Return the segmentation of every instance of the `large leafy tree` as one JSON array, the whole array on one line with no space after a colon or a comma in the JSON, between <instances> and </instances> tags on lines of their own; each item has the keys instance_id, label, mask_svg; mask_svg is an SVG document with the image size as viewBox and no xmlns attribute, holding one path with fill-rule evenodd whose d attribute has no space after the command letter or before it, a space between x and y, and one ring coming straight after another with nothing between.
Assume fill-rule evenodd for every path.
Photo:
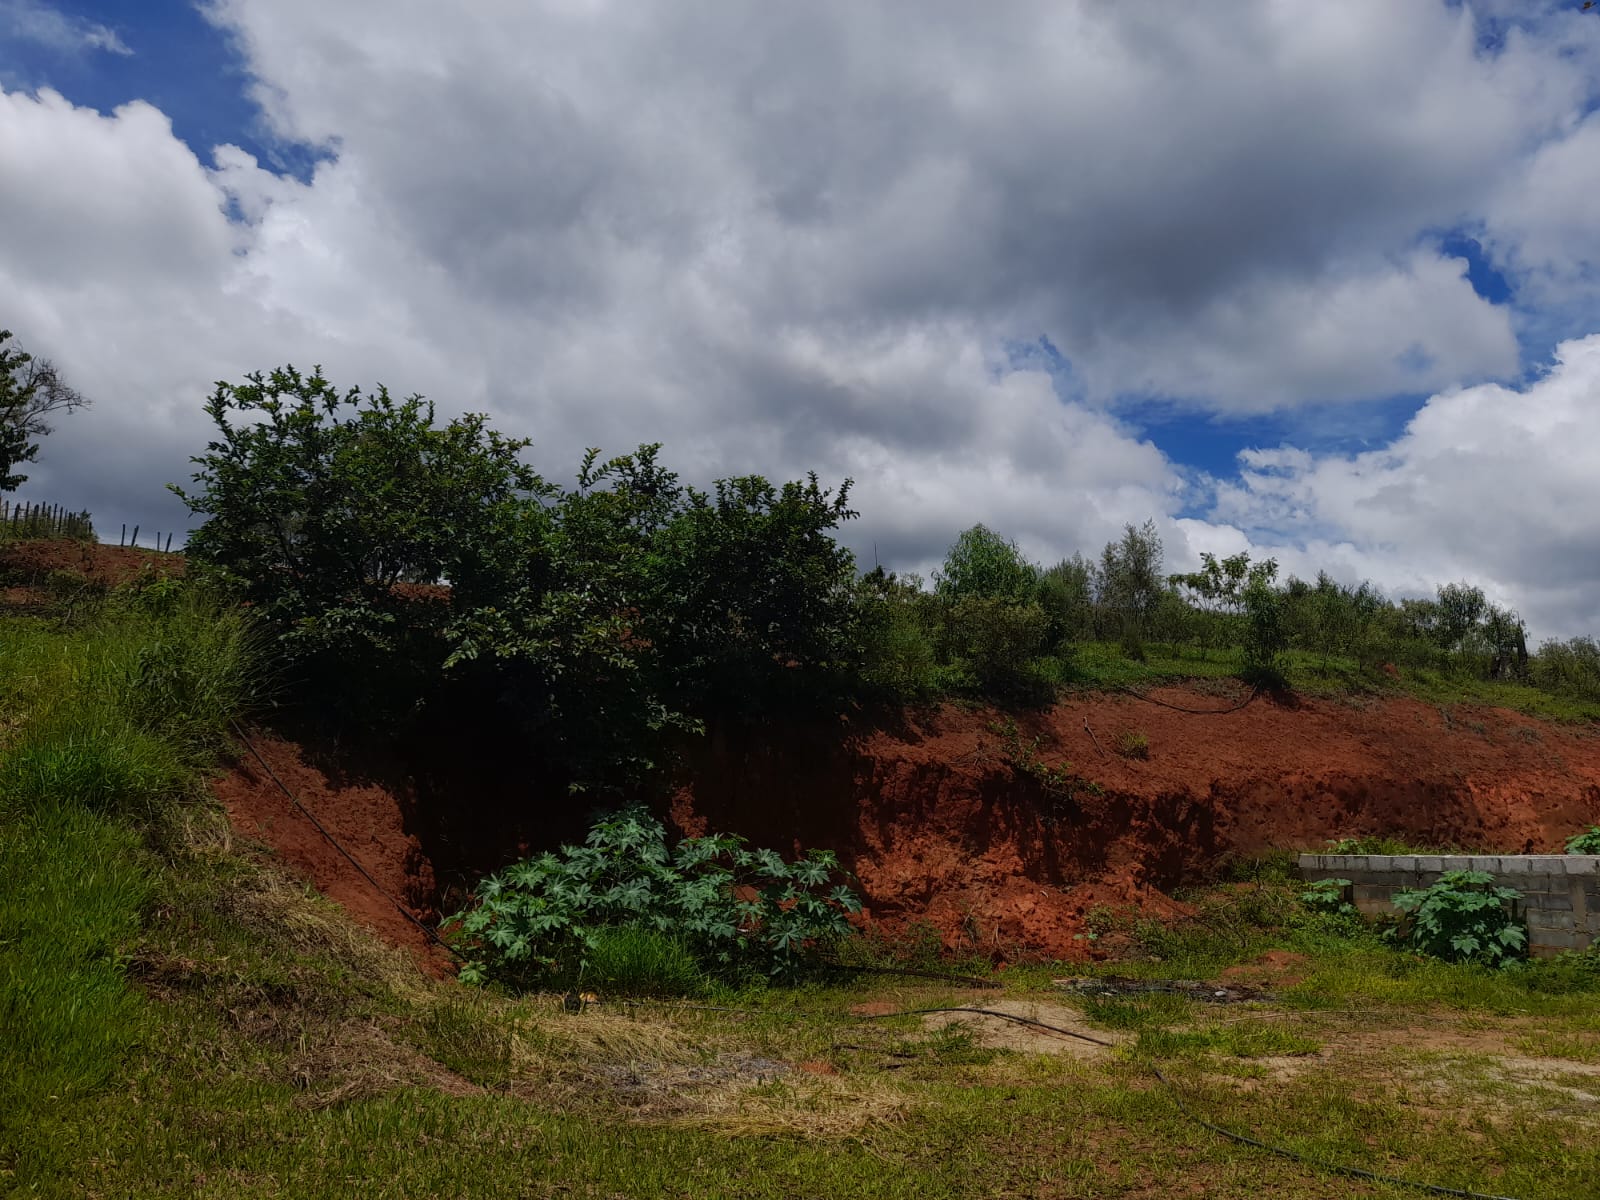
<instances>
[{"instance_id":1,"label":"large leafy tree","mask_svg":"<svg viewBox=\"0 0 1600 1200\"><path fill-rule=\"evenodd\" d=\"M449 653L443 638L458 593L439 584L461 581L465 599L503 556L509 533L541 522L542 500L553 490L519 458L525 443L498 435L476 414L438 424L433 407L418 395L397 401L384 390L339 392L318 370L307 376L289 366L238 384L219 383L206 407L218 435L197 458L193 488L172 487L205 522L188 541L190 559L222 575L262 615L301 679L327 684L338 694L364 701L415 694L399 677L430 671Z\"/></svg>"},{"instance_id":2,"label":"large leafy tree","mask_svg":"<svg viewBox=\"0 0 1600 1200\"><path fill-rule=\"evenodd\" d=\"M1021 552L1014 543L980 523L962 532L947 553L943 566L935 575L935 588L938 595L951 602L977 598L1010 601L1020 603L1030 599L1036 587L1039 571Z\"/></svg>"},{"instance_id":3,"label":"large leafy tree","mask_svg":"<svg viewBox=\"0 0 1600 1200\"><path fill-rule=\"evenodd\" d=\"M666 667L687 692L686 701L700 708L782 704L838 681L857 668L861 655L853 555L834 539L833 531L857 514L849 508L850 480L836 490L822 487L815 474L776 486L759 475L718 480L709 493L687 488L683 507L663 530L657 547L658 601L649 635L662 643Z\"/></svg>"},{"instance_id":4,"label":"large leafy tree","mask_svg":"<svg viewBox=\"0 0 1600 1200\"><path fill-rule=\"evenodd\" d=\"M670 597L661 585L659 540L681 507L683 491L675 476L657 465L657 446L644 446L635 453L602 461L595 449L586 454L576 488L553 494L540 519L497 531L492 557L459 597L449 634L452 651L445 668L459 675L492 676L502 715L552 760L560 760L578 788L624 786L647 775L670 750L674 735L697 727L662 664L665 639L671 636Z\"/></svg>"},{"instance_id":5,"label":"large leafy tree","mask_svg":"<svg viewBox=\"0 0 1600 1200\"><path fill-rule=\"evenodd\" d=\"M424 707L436 716L470 713L516 735L529 754L581 786L624 787L645 777L680 734L714 711L757 708L840 683L858 655L853 560L831 532L850 516L847 486L825 490L814 477L777 486L756 475L720 481L708 493L687 487L660 465L654 444L610 460L591 450L572 489L552 486L521 461L524 441L503 438L474 415L443 423L419 396L397 401L384 390L340 392L321 375L285 369L218 386L206 407L219 433L197 463L193 487L173 489L206 521L189 542L191 558L235 586L262 616L304 697L348 702L365 717Z\"/></svg>"},{"instance_id":6,"label":"large leafy tree","mask_svg":"<svg viewBox=\"0 0 1600 1200\"><path fill-rule=\"evenodd\" d=\"M87 405L88 401L66 381L57 367L50 360L37 358L14 345L9 348L5 345L13 336L9 330L0 329L0 492L16 490L28 477L16 472L16 466L37 460L38 439L53 431L48 418L57 412L70 412Z\"/></svg>"}]
</instances>

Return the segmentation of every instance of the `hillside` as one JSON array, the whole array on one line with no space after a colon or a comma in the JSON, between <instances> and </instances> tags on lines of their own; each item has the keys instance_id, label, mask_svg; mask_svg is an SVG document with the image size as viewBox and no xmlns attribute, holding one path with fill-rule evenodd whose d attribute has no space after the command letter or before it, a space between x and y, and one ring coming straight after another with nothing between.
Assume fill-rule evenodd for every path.
<instances>
[{"instance_id":1,"label":"hillside","mask_svg":"<svg viewBox=\"0 0 1600 1200\"><path fill-rule=\"evenodd\" d=\"M1169 685L1139 698L1124 692L1076 697L1034 715L952 705L808 727L720 727L694 750L669 808L675 823L687 833L736 829L761 845L835 848L858 877L872 918L894 927L931 922L950 949L996 957L1086 957L1085 918L1098 910L1126 908L1161 917L1183 910L1171 892L1212 879L1229 860L1275 850L1317 848L1336 838L1381 836L1428 846L1523 852L1554 852L1572 830L1600 821L1600 733L1587 724L1557 724L1491 706L1437 706L1406 697L1277 700ZM343 762L270 735L256 743L275 771L392 892L426 918L440 911L436 880L467 880L559 837L506 802L464 811L406 785L397 763ZM322 890L404 945L420 945L420 937L326 841L247 755L216 787L242 835L264 839ZM1119 736L1137 731L1146 739L1148 759L1125 757L1113 748ZM499 836L480 823L498 813L504 824Z\"/></svg>"},{"instance_id":2,"label":"hillside","mask_svg":"<svg viewBox=\"0 0 1600 1200\"><path fill-rule=\"evenodd\" d=\"M1275 1194L1296 1200L1388 1194L1348 1168L1526 1200L1588 1194L1596 1172L1595 955L1490 967L1425 958L1310 900L1267 849L1353 834L1545 849L1596 815L1594 733L1501 710L1390 697L1273 699L1221 681L1070 697L1048 710L1006 712L971 704L856 710L847 719L721 722L694 743L660 808L686 829L734 829L785 854L801 845L834 847L857 872L870 919L790 987L759 974L682 973L665 993L647 955L585 997L461 983L430 930L487 868L583 832L589 808L543 775L522 746L465 723L398 745L287 719L263 700L254 623L234 604L122 553L32 546L0 621L0 1183L19 1194L58 1197L586 1196L978 1198Z\"/></svg>"}]
</instances>

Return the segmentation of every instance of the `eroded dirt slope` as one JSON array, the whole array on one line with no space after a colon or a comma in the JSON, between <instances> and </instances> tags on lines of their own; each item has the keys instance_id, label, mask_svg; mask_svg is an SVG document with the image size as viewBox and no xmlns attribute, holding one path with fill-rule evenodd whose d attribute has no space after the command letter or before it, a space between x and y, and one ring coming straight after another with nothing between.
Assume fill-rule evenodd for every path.
<instances>
[{"instance_id":1,"label":"eroded dirt slope","mask_svg":"<svg viewBox=\"0 0 1600 1200\"><path fill-rule=\"evenodd\" d=\"M1099 905L1135 905L1155 916L1176 911L1167 890L1203 876L1228 854L1320 846L1330 838L1382 834L1422 843L1515 852L1558 850L1565 835L1600 818L1600 737L1588 729L1551 725L1499 709L1442 709L1411 700L1256 702L1234 712L1196 716L1120 693L1064 703L1048 714L1017 718L1017 735L1009 736L998 713L947 708L873 728L713 735L675 801L674 814L686 828L731 828L768 843L834 846L854 866L876 917L898 921L926 915L951 940L998 953L1026 949L1067 957L1084 955L1083 916ZM1050 788L1016 767L1020 752L1046 768L1066 765L1097 787ZM1151 698L1189 709L1226 709L1228 701L1177 687L1151 692ZM1126 759L1112 750L1122 732L1140 732L1148 739L1149 760Z\"/></svg>"},{"instance_id":2,"label":"eroded dirt slope","mask_svg":"<svg viewBox=\"0 0 1600 1200\"><path fill-rule=\"evenodd\" d=\"M425 967L440 973L449 960L395 904L425 924L437 923L433 869L415 833L414 801L408 791L394 787L392 771L376 770L354 758L339 759L278 736L257 732L228 774L214 781L213 790L239 834L270 846L290 869L347 909L352 917L393 944L411 949ZM359 870L334 845L335 840L361 866Z\"/></svg>"},{"instance_id":3,"label":"eroded dirt slope","mask_svg":"<svg viewBox=\"0 0 1600 1200\"><path fill-rule=\"evenodd\" d=\"M1031 952L1070 958L1088 954L1084 917L1100 906L1133 906L1155 917L1182 912L1170 889L1206 877L1227 855L1320 846L1330 838L1382 834L1421 843L1509 851L1554 851L1572 830L1600 820L1600 736L1586 727L1558 726L1497 709L1441 708L1406 699L1256 701L1237 711L1194 715L1122 693L1065 702L1048 714L1017 715L1014 734L997 711L955 708L812 726L714 730L699 744L669 811L685 831L730 830L781 849L818 845L836 849L858 876L873 917L891 926L926 917L950 943L1002 956ZM452 790L435 779L421 799L394 783L394 768L364 773L323 752L309 758L295 743L267 738L262 747L280 774L385 886L427 920L438 902L433 870L460 879L572 834L570 823L544 837L526 819L544 810L571 815L569 799L520 803L523 820L500 839L501 852L468 865L422 807L448 805L457 823L493 812L481 778ZM290 863L371 926L406 944L425 943L247 760L218 789L241 830L278 848ZM1150 692L1151 699L1193 709L1230 708L1232 701L1183 687ZM1030 761L1082 777L1072 787L1051 789L1018 764ZM1123 758L1112 749L1124 732L1140 732L1148 740L1148 760Z\"/></svg>"}]
</instances>

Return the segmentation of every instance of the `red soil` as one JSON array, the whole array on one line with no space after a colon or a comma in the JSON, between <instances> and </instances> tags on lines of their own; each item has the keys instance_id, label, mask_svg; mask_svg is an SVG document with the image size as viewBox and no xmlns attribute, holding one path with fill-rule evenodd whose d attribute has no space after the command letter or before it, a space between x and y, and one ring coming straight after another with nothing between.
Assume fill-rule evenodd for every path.
<instances>
[{"instance_id":1,"label":"red soil","mask_svg":"<svg viewBox=\"0 0 1600 1200\"><path fill-rule=\"evenodd\" d=\"M1029 952L1079 958L1105 947L1084 937L1086 916L1102 907L1173 916L1185 910L1167 894L1178 883L1203 878L1223 857L1272 849L1314 848L1337 836L1387 835L1422 844L1514 852L1558 850L1565 835L1600 820L1600 733L1590 728L1552 725L1498 709L1441 709L1413 700L1275 702L1263 698L1236 712L1194 716L1123 694L1104 694L1017 718L1021 743L1050 768L1064 764L1099 787L1055 796L1011 761L1016 744L995 730L996 712L953 707L809 728L717 730L697 748L670 811L682 829L738 831L759 845L833 847L857 874L873 918L892 930L925 918L950 946L1008 956ZM495 828L465 839L475 820L440 823L440 812L417 812L417 798L393 763L354 768L347 754L312 755L295 743L264 736L258 744L276 772L387 890L424 921L436 919L434 865L467 878L528 850L532 831ZM373 929L442 969L440 952L347 862L248 759L215 788L241 831L271 844L290 865ZM0 544L0 601L39 604L52 571L111 586L145 569L181 574L183 556L62 540ZM493 811L555 812L555 807L531 806L491 763L474 775L434 748L446 778L429 778L429 802L437 808L470 796L493 825L510 819ZM1227 708L1226 700L1173 687L1152 696L1191 709ZM1125 759L1110 752L1118 733L1145 733L1149 760ZM414 830L451 830L427 836L433 863ZM415 599L437 599L444 589L416 589ZM546 843L574 833L546 827ZM493 792L506 792L510 806L491 803Z\"/></svg>"},{"instance_id":2,"label":"red soil","mask_svg":"<svg viewBox=\"0 0 1600 1200\"><path fill-rule=\"evenodd\" d=\"M314 761L302 746L272 735L256 733L250 740L280 781L386 892L423 923L435 924L433 871L417 838L408 833L411 800L343 760L338 767ZM290 868L347 909L351 916L392 944L410 949L423 967L437 976L449 970L449 957L347 860L246 751L230 773L212 785L239 833L270 845Z\"/></svg>"},{"instance_id":3,"label":"red soil","mask_svg":"<svg viewBox=\"0 0 1600 1200\"><path fill-rule=\"evenodd\" d=\"M1168 894L1177 884L1203 879L1227 856L1273 849L1316 848L1337 836L1388 835L1423 844L1514 852L1555 850L1571 831L1600 820L1600 735L1589 728L1548 724L1498 709L1440 709L1414 700L1255 702L1235 713L1191 715L1117 693L1063 703L1050 713L1017 717L1022 745L1051 767L1066 763L1100 788L1053 796L1034 778L1016 768L994 711L956 708L808 728L716 730L698 746L670 811L684 831L731 830L778 849L831 846L857 875L872 918L893 931L919 919L933 923L947 946L1009 958L1030 953L1081 959L1105 948L1086 937L1085 918L1098 909L1135 910L1158 918L1188 911ZM422 828L409 795L396 796L367 777L336 782L288 743L264 738L263 750L286 781L389 889L425 919L436 896L431 866L411 828ZM217 788L241 829L267 840L319 887L391 939L423 950L427 943L295 812L272 784L243 767ZM1137 730L1149 738L1149 760L1124 759L1109 751L1117 733ZM1227 708L1226 700L1172 687L1154 697L1191 708ZM504 856L527 851L506 835ZM1262 963L1267 975L1291 964Z\"/></svg>"},{"instance_id":4,"label":"red soil","mask_svg":"<svg viewBox=\"0 0 1600 1200\"><path fill-rule=\"evenodd\" d=\"M163 575L182 575L185 563L183 555L133 547L117 547L93 543L61 539L57 540L26 540L0 544L0 578L15 577L19 587L37 587L56 571L79 576L90 582L115 587L136 577L147 566Z\"/></svg>"},{"instance_id":5,"label":"red soil","mask_svg":"<svg viewBox=\"0 0 1600 1200\"><path fill-rule=\"evenodd\" d=\"M1018 718L1022 745L1051 767L1067 762L1101 788L1058 799L1007 762L1007 739L993 730L996 713L953 708L905 716L899 725L769 736L713 735L674 802L673 815L684 829L733 829L765 844L833 846L856 872L874 918L894 924L925 917L951 945L998 955L1029 951L1070 958L1091 953L1083 919L1098 907L1133 908L1159 918L1184 911L1166 893L1177 884L1202 878L1227 855L1321 846L1330 838L1382 834L1426 844L1521 852L1558 850L1563 836L1600 818L1600 736L1588 728L1554 726L1499 709L1455 709L1449 721L1439 708L1404 698L1354 703L1308 699L1289 706L1262 699L1234 713L1192 716L1120 693L1062 703L1053 712ZM1149 760L1124 759L1108 751L1117 733L1135 730L1149 737ZM1154 696L1190 709L1229 707L1214 697L1172 687Z\"/></svg>"}]
</instances>

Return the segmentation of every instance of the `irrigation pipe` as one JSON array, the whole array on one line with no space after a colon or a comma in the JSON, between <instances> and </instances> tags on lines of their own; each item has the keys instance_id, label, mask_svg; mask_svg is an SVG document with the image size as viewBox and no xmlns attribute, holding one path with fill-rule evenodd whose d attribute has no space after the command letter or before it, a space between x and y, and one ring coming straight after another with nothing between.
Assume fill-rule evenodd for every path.
<instances>
[{"instance_id":1,"label":"irrigation pipe","mask_svg":"<svg viewBox=\"0 0 1600 1200\"><path fill-rule=\"evenodd\" d=\"M352 865L377 893L390 903L397 911L420 930L430 940L459 962L467 961L431 928L401 903L350 853L285 784L251 741L237 721L233 721L232 725L236 735L277 787L331 845L340 854Z\"/></svg>"},{"instance_id":2,"label":"irrigation pipe","mask_svg":"<svg viewBox=\"0 0 1600 1200\"><path fill-rule=\"evenodd\" d=\"M1154 1063L1146 1063L1147 1070L1167 1089L1181 1115L1206 1130L1233 1142L1265 1151L1323 1172L1465 1200L1516 1200L1511 1197L1437 1185L1329 1162L1218 1125L1195 1112L1186 1104L1179 1089ZM1109 1048L1116 1048L1115 1043L1094 1036L1052 1025L1036 1019L991 1009L963 1006L949 1006L907 1010L864 1019L882 1019L890 1017L944 1013L969 1013L994 1017L1027 1027L1035 1028Z\"/></svg>"},{"instance_id":3,"label":"irrigation pipe","mask_svg":"<svg viewBox=\"0 0 1600 1200\"><path fill-rule=\"evenodd\" d=\"M1264 689L1259 685L1255 686L1244 700L1228 708L1214 709L1196 709L1174 704L1137 691L1125 685L1117 685L1113 690L1161 707L1189 715L1225 715L1239 711L1258 699Z\"/></svg>"}]
</instances>

